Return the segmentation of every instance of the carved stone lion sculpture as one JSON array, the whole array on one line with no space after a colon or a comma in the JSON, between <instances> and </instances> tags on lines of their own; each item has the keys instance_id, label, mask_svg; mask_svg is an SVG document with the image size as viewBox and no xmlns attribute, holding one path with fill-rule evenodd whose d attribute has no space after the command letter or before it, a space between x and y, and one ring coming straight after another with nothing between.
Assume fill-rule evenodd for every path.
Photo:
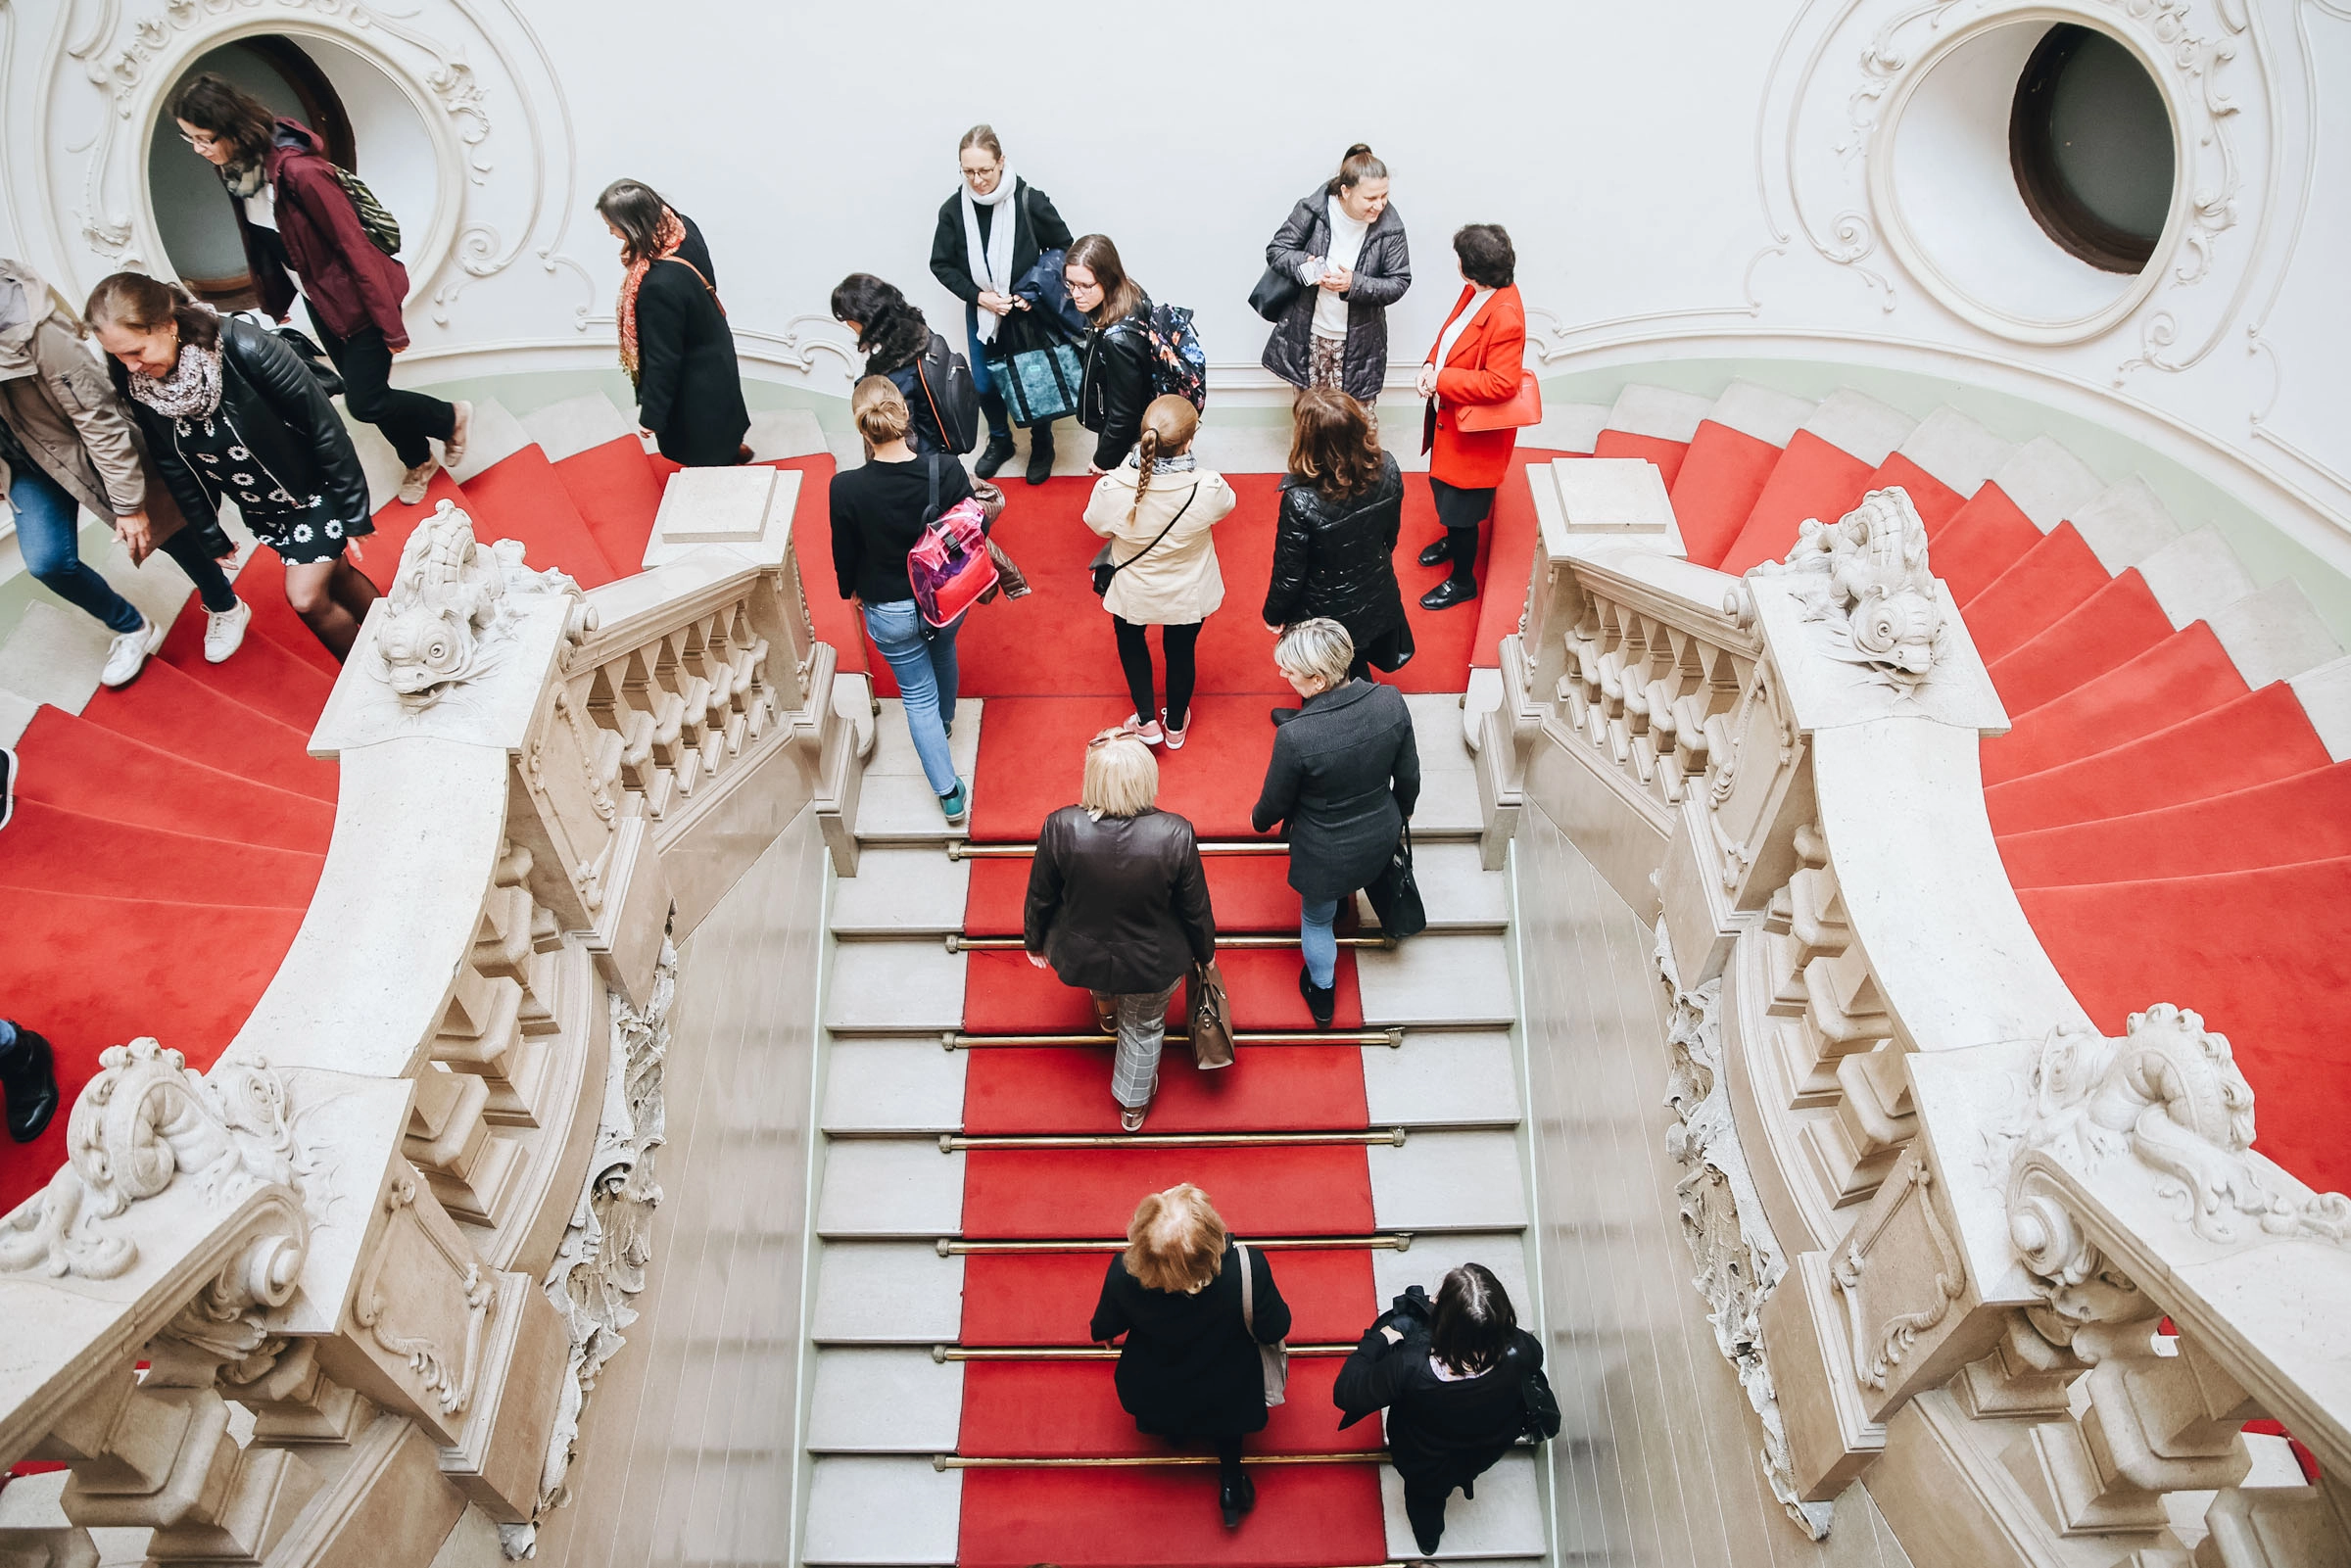
<instances>
[{"instance_id":1,"label":"carved stone lion sculpture","mask_svg":"<svg viewBox=\"0 0 2351 1568\"><path fill-rule=\"evenodd\" d=\"M1830 526L1811 518L1802 523L1799 542L1782 561L1761 563L1750 575L1796 577L1806 620L1825 623L1827 648L1835 657L1875 667L1899 686L1914 687L1926 681L1942 653L1947 630L1929 563L1926 528L1903 488L1895 486L1867 493L1860 505Z\"/></svg>"},{"instance_id":2,"label":"carved stone lion sculpture","mask_svg":"<svg viewBox=\"0 0 2351 1568\"><path fill-rule=\"evenodd\" d=\"M595 621L574 581L558 571L537 572L523 567L521 542L502 539L487 548L477 542L469 514L443 499L432 516L422 520L406 545L373 646L375 669L407 706L426 708L458 684L478 676L495 663L504 644L517 594L566 593L576 600L567 634L576 641Z\"/></svg>"}]
</instances>

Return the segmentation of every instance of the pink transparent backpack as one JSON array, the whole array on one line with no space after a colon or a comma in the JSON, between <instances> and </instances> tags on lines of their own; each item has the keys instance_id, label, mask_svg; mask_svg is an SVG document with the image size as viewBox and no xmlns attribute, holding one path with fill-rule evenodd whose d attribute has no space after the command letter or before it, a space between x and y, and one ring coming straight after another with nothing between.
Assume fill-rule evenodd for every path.
<instances>
[{"instance_id":1,"label":"pink transparent backpack","mask_svg":"<svg viewBox=\"0 0 2351 1568\"><path fill-rule=\"evenodd\" d=\"M937 509L941 465L950 459L935 453L928 457L929 496L926 526L907 555L908 576L920 614L934 627L947 626L997 584L999 574L990 555L984 531L985 515L978 499L967 497L942 512Z\"/></svg>"}]
</instances>

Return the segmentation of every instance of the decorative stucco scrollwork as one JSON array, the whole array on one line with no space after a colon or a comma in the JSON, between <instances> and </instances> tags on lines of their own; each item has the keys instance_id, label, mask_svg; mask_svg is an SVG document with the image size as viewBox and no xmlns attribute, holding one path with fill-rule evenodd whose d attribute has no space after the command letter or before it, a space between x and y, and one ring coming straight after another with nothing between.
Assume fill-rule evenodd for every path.
<instances>
[{"instance_id":1,"label":"decorative stucco scrollwork","mask_svg":"<svg viewBox=\"0 0 2351 1568\"><path fill-rule=\"evenodd\" d=\"M357 1290L352 1310L358 1325L367 1329L380 1348L407 1360L409 1370L421 1380L425 1396L434 1399L445 1415L459 1415L470 1404L481 1360L482 1344L497 1288L477 1258L449 1251L435 1227L426 1224L418 1228L460 1278L468 1315L463 1349L455 1354L431 1337L395 1333L385 1322L388 1305L381 1280L390 1249L378 1246ZM405 1172L392 1183L383 1202L386 1212L395 1214L416 1202L417 1178Z\"/></svg>"},{"instance_id":2,"label":"decorative stucco scrollwork","mask_svg":"<svg viewBox=\"0 0 2351 1568\"><path fill-rule=\"evenodd\" d=\"M224 1061L209 1078L187 1068L182 1054L145 1037L101 1052L99 1072L83 1089L68 1118L68 1164L39 1194L0 1221L0 1270L103 1279L119 1277L138 1262L137 1245L111 1222L185 1178L208 1208L227 1208L268 1188L288 1194L284 1234L253 1244L233 1271L243 1300L276 1306L288 1298L308 1245L308 1226L298 1195L316 1167L296 1139L283 1079L264 1066Z\"/></svg>"},{"instance_id":3,"label":"decorative stucco scrollwork","mask_svg":"<svg viewBox=\"0 0 2351 1568\"><path fill-rule=\"evenodd\" d=\"M1966 1262L1929 1192L1934 1177L1925 1161L1913 1157L1904 1161L1831 1259L1830 1283L1846 1300L1857 1379L1867 1387L1883 1391L1893 1369L1904 1362L1920 1334L1941 1324L1966 1288ZM1873 1327L1864 1308L1860 1288L1874 1244L1903 1206L1917 1203L1938 1262L1925 1306L1894 1314Z\"/></svg>"}]
</instances>

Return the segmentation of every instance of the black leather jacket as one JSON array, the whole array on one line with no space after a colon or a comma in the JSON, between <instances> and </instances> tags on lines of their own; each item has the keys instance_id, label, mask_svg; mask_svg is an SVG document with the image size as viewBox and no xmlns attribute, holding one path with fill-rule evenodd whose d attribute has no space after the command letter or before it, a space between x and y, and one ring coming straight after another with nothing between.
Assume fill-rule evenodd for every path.
<instances>
[{"instance_id":1,"label":"black leather jacket","mask_svg":"<svg viewBox=\"0 0 2351 1568\"><path fill-rule=\"evenodd\" d=\"M1105 816L1097 823L1080 806L1068 806L1049 815L1040 830L1027 895L1024 928L1026 950L1046 955L1063 983L1108 994L1149 994L1164 990L1188 972L1192 964L1214 957L1215 927L1210 896L1192 826L1183 816L1152 809L1131 818Z\"/></svg>"},{"instance_id":2,"label":"black leather jacket","mask_svg":"<svg viewBox=\"0 0 2351 1568\"><path fill-rule=\"evenodd\" d=\"M1147 324L1152 305L1147 296L1141 299L1134 312L1093 332L1087 343L1078 414L1080 425L1099 436L1093 465L1104 471L1116 468L1138 444L1142 413L1152 398L1151 354Z\"/></svg>"},{"instance_id":3,"label":"black leather jacket","mask_svg":"<svg viewBox=\"0 0 2351 1568\"><path fill-rule=\"evenodd\" d=\"M246 321L228 317L221 322L222 393L220 411L267 475L298 499L321 495L349 537L373 532L367 483L351 436L312 374L282 341ZM177 444L174 420L128 397L128 372L118 360L109 360L116 388L138 421L157 468L190 524L217 529L216 492L203 484Z\"/></svg>"},{"instance_id":4,"label":"black leather jacket","mask_svg":"<svg viewBox=\"0 0 2351 1568\"><path fill-rule=\"evenodd\" d=\"M1343 624L1360 649L1371 639L1404 622L1405 611L1392 561L1400 531L1404 489L1399 465L1392 453L1382 453L1382 473L1368 496L1335 501L1294 476L1283 479L1271 581L1262 617L1270 625L1286 625L1312 617L1327 617Z\"/></svg>"}]
</instances>

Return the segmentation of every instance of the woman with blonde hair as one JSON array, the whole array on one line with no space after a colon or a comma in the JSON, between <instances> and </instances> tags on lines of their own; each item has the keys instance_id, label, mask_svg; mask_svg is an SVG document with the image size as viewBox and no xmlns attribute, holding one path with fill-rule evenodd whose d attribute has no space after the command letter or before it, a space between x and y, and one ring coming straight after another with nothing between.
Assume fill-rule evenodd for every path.
<instances>
[{"instance_id":1,"label":"woman with blonde hair","mask_svg":"<svg viewBox=\"0 0 2351 1568\"><path fill-rule=\"evenodd\" d=\"M1090 1327L1090 1338L1106 1345L1125 1334L1115 1379L1120 1401L1143 1433L1176 1440L1208 1440L1217 1448L1220 1476L1220 1507L1225 1527L1232 1530L1255 1503L1255 1490L1241 1463L1243 1439L1269 1423L1260 1346L1278 1343L1290 1332L1291 1316L1264 1253L1233 1242L1206 1193L1186 1182L1144 1197L1129 1223L1128 1249L1112 1259Z\"/></svg>"},{"instance_id":2,"label":"woman with blonde hair","mask_svg":"<svg viewBox=\"0 0 2351 1568\"><path fill-rule=\"evenodd\" d=\"M1119 655L1136 708L1128 725L1147 743L1179 750L1185 742L1195 675L1194 648L1205 617L1222 604L1223 589L1212 528L1233 510L1237 499L1223 475L1199 468L1190 448L1200 420L1189 400L1170 394L1153 400L1144 410L1137 448L1118 468L1098 480L1083 517L1089 528L1108 541L1096 569L1110 574L1103 604L1112 617ZM1165 709L1154 702L1154 672L1145 627L1160 625L1167 663Z\"/></svg>"},{"instance_id":3,"label":"woman with blonde hair","mask_svg":"<svg viewBox=\"0 0 2351 1568\"><path fill-rule=\"evenodd\" d=\"M851 415L873 453L864 465L837 474L829 488L833 553L840 595L859 607L866 630L894 674L915 750L949 825L963 823L968 813L968 786L955 775L949 742L959 681L955 642L963 618L933 628L919 612L907 567L908 552L934 518L974 493L963 464L937 452L919 457L910 442L914 417L903 395L888 377L868 376L853 388Z\"/></svg>"},{"instance_id":4,"label":"woman with blonde hair","mask_svg":"<svg viewBox=\"0 0 2351 1568\"><path fill-rule=\"evenodd\" d=\"M1080 802L1048 815L1038 834L1026 900L1023 941L1032 963L1091 993L1097 1027L1118 1037L1111 1087L1127 1132L1140 1131L1156 1089L1168 1006L1184 975L1214 958L1216 934L1211 901L1193 827L1183 816L1157 810L1158 766L1146 744L1125 729L1104 730L1087 744Z\"/></svg>"}]
</instances>

